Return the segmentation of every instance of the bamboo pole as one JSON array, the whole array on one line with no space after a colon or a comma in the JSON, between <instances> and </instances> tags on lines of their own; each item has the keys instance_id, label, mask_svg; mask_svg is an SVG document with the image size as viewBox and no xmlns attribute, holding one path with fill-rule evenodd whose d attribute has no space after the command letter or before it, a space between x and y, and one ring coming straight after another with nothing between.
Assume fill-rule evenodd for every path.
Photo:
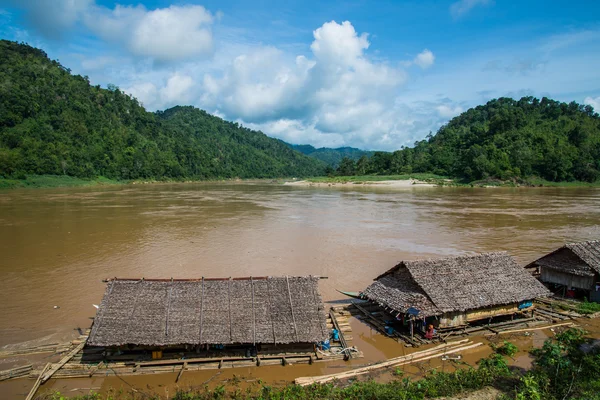
<instances>
[{"instance_id":1,"label":"bamboo pole","mask_svg":"<svg viewBox=\"0 0 600 400\"><path fill-rule=\"evenodd\" d=\"M35 394L37 391L42 382L42 378L44 374L49 368L51 364L47 363L43 370L42 370L35 383L31 390L26 398L26 400L31 400L34 398Z\"/></svg>"},{"instance_id":2,"label":"bamboo pole","mask_svg":"<svg viewBox=\"0 0 600 400\"><path fill-rule=\"evenodd\" d=\"M377 364L340 373L314 377L301 377L296 379L295 383L301 386L305 386L316 383L325 383L332 380L348 378L368 373L373 371L392 366L403 365L415 362L423 361L437 357L443 354L450 354L474 348L482 345L484 343L475 343L464 346L453 347L448 350L449 345L443 345L427 350L396 358Z\"/></svg>"},{"instance_id":3,"label":"bamboo pole","mask_svg":"<svg viewBox=\"0 0 600 400\"><path fill-rule=\"evenodd\" d=\"M45 383L49 379L51 378L53 374L57 371L63 366L80 351L84 348L86 342L83 342L70 352L62 359L56 364L45 374L42 377L41 383Z\"/></svg>"},{"instance_id":4,"label":"bamboo pole","mask_svg":"<svg viewBox=\"0 0 600 400\"><path fill-rule=\"evenodd\" d=\"M564 322L566 323L562 323L546 326L531 328L518 329L514 330L499 331L498 334L515 333L527 331L531 331L547 329L563 326L571 326L576 325L572 322ZM487 335L491 335L493 334L489 334Z\"/></svg>"}]
</instances>

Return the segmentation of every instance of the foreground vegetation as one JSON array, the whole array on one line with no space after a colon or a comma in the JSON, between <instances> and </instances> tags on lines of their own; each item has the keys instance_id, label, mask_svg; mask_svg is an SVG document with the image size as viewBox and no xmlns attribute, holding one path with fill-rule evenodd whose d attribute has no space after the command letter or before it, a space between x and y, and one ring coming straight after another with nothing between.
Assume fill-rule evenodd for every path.
<instances>
[{"instance_id":1,"label":"foreground vegetation","mask_svg":"<svg viewBox=\"0 0 600 400\"><path fill-rule=\"evenodd\" d=\"M571 328L546 341L541 349L532 350L534 361L532 370L525 372L509 367L505 358L514 356L518 350L511 342L505 342L500 346L494 348L495 352L489 357L480 361L476 368L470 367L448 373L432 371L427 377L416 381L403 377L400 369L395 372L397 379L392 382L383 384L372 381L318 385L303 387L292 385L277 387L260 384L242 390L237 387L239 382L233 382L231 387L220 386L214 389L205 388L201 390L177 392L173 399L184 400L227 399L418 399L433 398L445 396L454 396L491 386L501 391L503 399L529 400L588 399L600 399L600 347L591 347L584 331L576 328ZM96 394L78 397L79 399L146 398L160 399L160 397L145 393L134 392L124 395L115 394L104 396ZM60 394L48 395L48 399L57 400L61 398ZM585 349L581 346L587 344L589 348Z\"/></svg>"}]
</instances>

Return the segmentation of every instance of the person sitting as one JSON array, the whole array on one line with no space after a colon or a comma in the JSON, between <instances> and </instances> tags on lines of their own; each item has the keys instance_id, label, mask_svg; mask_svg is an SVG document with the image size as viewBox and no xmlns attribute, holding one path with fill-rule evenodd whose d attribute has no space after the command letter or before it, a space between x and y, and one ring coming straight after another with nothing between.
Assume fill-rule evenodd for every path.
<instances>
[{"instance_id":1,"label":"person sitting","mask_svg":"<svg viewBox=\"0 0 600 400\"><path fill-rule=\"evenodd\" d=\"M425 338L429 340L433 339L434 334L435 332L434 328L432 324L429 324L425 336Z\"/></svg>"}]
</instances>

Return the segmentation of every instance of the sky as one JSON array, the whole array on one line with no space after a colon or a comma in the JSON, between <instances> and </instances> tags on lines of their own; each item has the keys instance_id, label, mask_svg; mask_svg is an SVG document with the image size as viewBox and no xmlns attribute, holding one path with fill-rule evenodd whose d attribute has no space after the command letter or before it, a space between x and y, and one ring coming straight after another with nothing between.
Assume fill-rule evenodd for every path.
<instances>
[{"instance_id":1,"label":"sky","mask_svg":"<svg viewBox=\"0 0 600 400\"><path fill-rule=\"evenodd\" d=\"M137 98L149 111L162 110L177 105L192 105L291 143L330 147L350 146L371 150L396 150L422 139L465 110L499 97L545 96L561 101L588 104L600 112L600 1L519 1L497 0L404 1L220 0L145 1L69 0L0 0L0 38L25 42L41 49L77 74L88 76L93 85L113 84Z\"/></svg>"}]
</instances>

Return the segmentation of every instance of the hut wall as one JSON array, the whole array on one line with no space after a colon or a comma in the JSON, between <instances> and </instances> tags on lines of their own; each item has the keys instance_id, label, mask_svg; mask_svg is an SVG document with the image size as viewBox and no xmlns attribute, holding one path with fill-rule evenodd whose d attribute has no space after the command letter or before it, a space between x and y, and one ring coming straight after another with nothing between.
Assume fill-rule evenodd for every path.
<instances>
[{"instance_id":1,"label":"hut wall","mask_svg":"<svg viewBox=\"0 0 600 400\"><path fill-rule=\"evenodd\" d=\"M509 315L519 311L518 306L519 303L511 303L513 304L482 308L460 312L445 313L441 316L439 326L442 328L453 328L465 325L469 322L474 321L491 318L492 317L504 315ZM533 307L528 308L530 311Z\"/></svg>"},{"instance_id":2,"label":"hut wall","mask_svg":"<svg viewBox=\"0 0 600 400\"><path fill-rule=\"evenodd\" d=\"M508 315L515 313L519 311L518 307L518 303L513 303L513 304L490 307L479 309L467 311L466 315L467 321L473 321L490 318L495 316ZM532 307L529 307L528 310L532 309Z\"/></svg>"},{"instance_id":3,"label":"hut wall","mask_svg":"<svg viewBox=\"0 0 600 400\"><path fill-rule=\"evenodd\" d=\"M466 319L466 314L463 312L448 312L450 313L445 313L440 317L440 321L439 328L452 328L461 326L466 324L467 320Z\"/></svg>"},{"instance_id":4,"label":"hut wall","mask_svg":"<svg viewBox=\"0 0 600 400\"><path fill-rule=\"evenodd\" d=\"M541 267L541 280L544 282L559 284L565 285L565 286L578 288L588 290L593 289L594 281L594 276L581 276L567 273L552 269Z\"/></svg>"}]
</instances>

